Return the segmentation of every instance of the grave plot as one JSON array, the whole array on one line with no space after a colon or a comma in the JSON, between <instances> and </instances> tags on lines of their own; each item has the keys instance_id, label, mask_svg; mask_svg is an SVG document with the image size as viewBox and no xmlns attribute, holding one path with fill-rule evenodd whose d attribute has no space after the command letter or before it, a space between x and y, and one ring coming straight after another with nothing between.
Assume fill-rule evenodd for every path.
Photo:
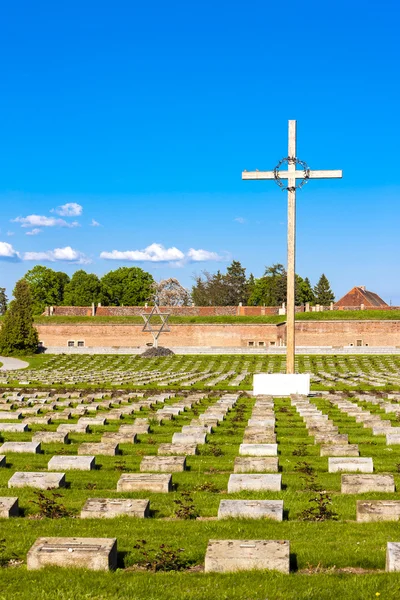
<instances>
[{"instance_id":1,"label":"grave plot","mask_svg":"<svg viewBox=\"0 0 400 600\"><path fill-rule=\"evenodd\" d=\"M43 366L18 372L0 371L0 384L14 384L17 376L21 385L33 384L50 386L55 385L79 386L85 384L104 386L134 386L138 389L160 388L191 389L207 389L218 388L228 390L232 388L251 391L252 387L252 377L255 372L280 373L285 372L285 357L278 355L250 356L173 356L146 362L138 356L72 356L64 357L60 355L52 357L43 356ZM296 356L296 372L311 372L313 389L344 389L353 390L370 389L385 390L388 386L400 390L400 360L398 356L330 356L313 356ZM8 410L0 408L0 413Z\"/></svg>"},{"instance_id":2,"label":"grave plot","mask_svg":"<svg viewBox=\"0 0 400 600\"><path fill-rule=\"evenodd\" d=\"M93 360L100 379L103 366L115 374L115 386L86 390L75 385L61 392L55 385L4 391L1 412L20 416L0 421L1 444L40 444L41 453L1 452L0 484L1 536L0 558L7 565L18 559L31 565L31 553L53 558L53 564L68 565L57 570L57 586L66 586L77 597L107 585L118 598L117 586L135 597L183 598L188 591L194 598L223 597L227 590L222 578L230 578L230 596L236 599L251 596L252 600L278 597L305 598L311 586L326 594L358 598L358 589L367 597L363 582L377 577L376 591L390 589L398 562L397 535L400 444L390 443L390 435L397 434L400 394L377 391L359 395L353 386L351 396L338 390L307 398L254 398L243 392L254 371L281 369L284 363L272 357L235 357L175 359L151 367L133 359L110 363ZM339 378L348 380L384 378L369 359L363 366L352 357L353 364L340 359ZM330 458L345 464L357 460L372 465L372 472L329 471ZM1 568L2 583L31 576L24 565ZM102 540L116 540L118 550L117 573L113 573L115 563L108 561ZM334 376L333 357L307 358L324 372ZM73 377L67 360L54 358L54 370ZM93 555L112 573L90 572ZM90 360L79 365L79 379L89 378ZM40 568L34 576L45 585L49 570ZM70 572L75 566L88 567L78 578ZM101 452L104 445L118 448L119 454ZM346 570L360 571L358 583L351 583L356 576ZM140 381L137 387L123 387L130 381ZM153 572L147 563L157 564L157 577ZM76 466L86 460L84 471ZM251 485L253 479L266 485ZM396 379L395 370L386 373ZM205 383L219 379L212 387ZM165 565L173 572L161 572Z\"/></svg>"}]
</instances>

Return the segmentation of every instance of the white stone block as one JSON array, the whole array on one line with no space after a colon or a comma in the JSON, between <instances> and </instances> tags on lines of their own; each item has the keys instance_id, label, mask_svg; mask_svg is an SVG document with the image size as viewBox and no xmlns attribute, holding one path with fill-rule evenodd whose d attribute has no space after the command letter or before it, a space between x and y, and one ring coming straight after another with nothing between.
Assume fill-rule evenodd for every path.
<instances>
[{"instance_id":1,"label":"white stone block","mask_svg":"<svg viewBox=\"0 0 400 600\"><path fill-rule=\"evenodd\" d=\"M260 373L253 376L253 396L262 395L283 396L289 396L293 394L309 395L310 391L310 374L270 374Z\"/></svg>"}]
</instances>

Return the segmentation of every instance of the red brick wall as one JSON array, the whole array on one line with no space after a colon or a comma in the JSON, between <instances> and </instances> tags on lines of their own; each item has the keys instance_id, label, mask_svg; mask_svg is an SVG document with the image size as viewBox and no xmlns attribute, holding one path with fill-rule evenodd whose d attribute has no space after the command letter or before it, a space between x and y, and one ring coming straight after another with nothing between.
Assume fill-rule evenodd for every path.
<instances>
[{"instance_id":1,"label":"red brick wall","mask_svg":"<svg viewBox=\"0 0 400 600\"><path fill-rule=\"evenodd\" d=\"M362 340L363 345L376 346L400 346L400 320L372 321L337 321L296 321L296 346L347 346L351 344L356 345L358 339ZM171 326L171 332L160 335L160 344L173 348L177 346L247 347L249 341L253 341L257 347L259 342L265 342L266 347L273 341L277 346L286 335L286 325L260 324L239 324L188 324ZM48 324L37 325L40 339L46 346L66 346L69 340L83 340L86 346L142 346L152 341L151 334L142 332L142 325L116 324L96 324L95 318L90 324L53 324L50 318Z\"/></svg>"},{"instance_id":2,"label":"red brick wall","mask_svg":"<svg viewBox=\"0 0 400 600\"><path fill-rule=\"evenodd\" d=\"M249 341L254 341L257 346L259 341L264 341L266 346L272 341L278 346L281 334L276 325L264 324L226 324L195 324L191 325L171 325L171 332L161 334L159 343L168 347L185 346L222 346L226 347L241 346L247 346ZM95 320L89 324L52 324L50 319L48 324L37 325L40 340L45 347L54 346L67 346L68 340L81 340L85 342L85 346L119 346L128 347L141 346L153 341L151 334L142 331L143 325L109 324L96 324Z\"/></svg>"}]
</instances>

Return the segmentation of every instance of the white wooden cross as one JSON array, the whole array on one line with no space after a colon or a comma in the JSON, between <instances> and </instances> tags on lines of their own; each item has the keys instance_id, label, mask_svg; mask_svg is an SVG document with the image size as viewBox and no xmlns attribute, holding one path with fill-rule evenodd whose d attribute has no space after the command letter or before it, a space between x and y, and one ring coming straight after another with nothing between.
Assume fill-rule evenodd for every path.
<instances>
[{"instance_id":1,"label":"white wooden cross","mask_svg":"<svg viewBox=\"0 0 400 600\"><path fill-rule=\"evenodd\" d=\"M288 241L287 282L287 326L286 341L287 351L286 370L287 374L295 374L295 248L296 226L296 186L296 180L342 178L342 170L309 170L306 165L297 159L296 152L296 120L288 120L288 157L283 160L287 165L287 171L282 171L277 168L273 171L243 171L241 179L246 180L287 180L288 202ZM299 163L304 168L300 170L295 168Z\"/></svg>"}]
</instances>

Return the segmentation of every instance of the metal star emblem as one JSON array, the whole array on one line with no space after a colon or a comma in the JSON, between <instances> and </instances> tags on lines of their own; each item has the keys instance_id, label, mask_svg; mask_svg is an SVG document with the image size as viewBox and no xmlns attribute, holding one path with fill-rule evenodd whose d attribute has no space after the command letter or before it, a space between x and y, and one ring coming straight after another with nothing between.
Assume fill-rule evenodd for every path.
<instances>
[{"instance_id":1,"label":"metal star emblem","mask_svg":"<svg viewBox=\"0 0 400 600\"><path fill-rule=\"evenodd\" d=\"M162 313L159 308L158 305L154 305L150 313L141 313L141 317L143 318L144 322L143 332L149 332L152 334L154 341L154 346L157 347L158 345L158 338L162 332L170 332L168 321L171 313ZM156 325L151 323L151 318L155 316L159 317L162 321Z\"/></svg>"}]
</instances>

